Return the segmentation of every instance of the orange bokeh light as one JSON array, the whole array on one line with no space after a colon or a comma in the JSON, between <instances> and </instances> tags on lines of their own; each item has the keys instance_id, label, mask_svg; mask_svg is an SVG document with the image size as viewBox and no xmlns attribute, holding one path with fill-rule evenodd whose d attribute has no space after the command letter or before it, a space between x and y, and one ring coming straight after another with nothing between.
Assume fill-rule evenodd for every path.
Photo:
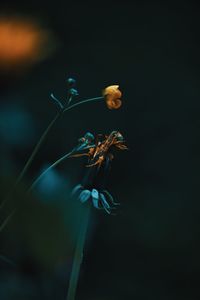
<instances>
[{"instance_id":1,"label":"orange bokeh light","mask_svg":"<svg viewBox=\"0 0 200 300\"><path fill-rule=\"evenodd\" d=\"M49 40L49 33L45 30L32 21L18 17L9 18L4 17L0 19L0 67L6 68L10 68L14 66L29 65L36 61L37 61L44 57L47 51L43 49L47 49L46 44Z\"/></svg>"}]
</instances>

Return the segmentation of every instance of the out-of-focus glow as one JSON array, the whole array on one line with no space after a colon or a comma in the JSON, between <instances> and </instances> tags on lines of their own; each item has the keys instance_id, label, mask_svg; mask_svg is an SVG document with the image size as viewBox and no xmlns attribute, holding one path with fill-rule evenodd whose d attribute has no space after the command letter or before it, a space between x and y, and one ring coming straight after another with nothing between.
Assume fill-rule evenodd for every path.
<instances>
[{"instance_id":1,"label":"out-of-focus glow","mask_svg":"<svg viewBox=\"0 0 200 300\"><path fill-rule=\"evenodd\" d=\"M30 114L23 109L18 106L14 105L9 105L9 104L3 107L0 107L0 140L3 141L3 144L14 147L22 147L30 145L33 141L34 135L35 135L34 122Z\"/></svg>"},{"instance_id":2,"label":"out-of-focus glow","mask_svg":"<svg viewBox=\"0 0 200 300\"><path fill-rule=\"evenodd\" d=\"M0 17L0 68L10 69L11 68L20 66L27 66L45 57L49 53L48 48L50 37L49 31L43 29L35 22L29 19L21 17L7 17L3 16L5 17Z\"/></svg>"}]
</instances>

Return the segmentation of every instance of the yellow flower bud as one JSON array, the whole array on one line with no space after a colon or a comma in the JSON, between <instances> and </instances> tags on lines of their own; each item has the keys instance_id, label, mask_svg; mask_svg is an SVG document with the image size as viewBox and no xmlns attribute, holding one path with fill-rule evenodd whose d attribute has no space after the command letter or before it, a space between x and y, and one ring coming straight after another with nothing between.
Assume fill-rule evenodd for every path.
<instances>
[{"instance_id":1,"label":"yellow flower bud","mask_svg":"<svg viewBox=\"0 0 200 300\"><path fill-rule=\"evenodd\" d=\"M113 85L106 87L103 91L103 95L105 98L106 104L109 109L118 109L122 105L122 101L120 99L122 95L122 93L119 89L119 85Z\"/></svg>"}]
</instances>

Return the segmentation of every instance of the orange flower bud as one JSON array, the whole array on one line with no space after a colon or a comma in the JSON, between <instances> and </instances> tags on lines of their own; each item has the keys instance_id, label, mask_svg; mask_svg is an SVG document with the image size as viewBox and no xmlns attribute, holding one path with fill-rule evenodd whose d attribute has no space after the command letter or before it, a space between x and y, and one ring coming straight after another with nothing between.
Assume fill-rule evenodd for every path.
<instances>
[{"instance_id":1,"label":"orange flower bud","mask_svg":"<svg viewBox=\"0 0 200 300\"><path fill-rule=\"evenodd\" d=\"M120 99L122 95L122 92L118 89L119 87L119 85L114 85L106 87L103 91L103 95L105 98L106 103L108 108L111 109L117 109L122 105L122 101Z\"/></svg>"}]
</instances>

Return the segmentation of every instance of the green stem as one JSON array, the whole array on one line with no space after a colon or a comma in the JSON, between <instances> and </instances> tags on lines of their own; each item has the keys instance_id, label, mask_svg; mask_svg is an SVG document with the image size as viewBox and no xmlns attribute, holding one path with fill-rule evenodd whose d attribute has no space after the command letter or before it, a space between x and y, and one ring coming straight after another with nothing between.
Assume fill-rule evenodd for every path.
<instances>
[{"instance_id":1,"label":"green stem","mask_svg":"<svg viewBox=\"0 0 200 300\"><path fill-rule=\"evenodd\" d=\"M99 100L104 98L102 97L95 97L97 98L92 98L81 101L72 105L57 113L53 120L50 123L42 135L35 147L32 153L24 167L16 181L14 187L15 187L20 183L24 176L31 164L33 160L40 148L50 130L55 123L59 117L63 115L63 113L79 105L89 102Z\"/></svg>"},{"instance_id":2,"label":"green stem","mask_svg":"<svg viewBox=\"0 0 200 300\"><path fill-rule=\"evenodd\" d=\"M13 187L10 192L3 201L0 206L0 209L4 208L3 207L9 199L12 194L15 190L16 188L23 178L31 164L34 158L39 150L47 135L50 130L60 116L61 116L62 112L58 112L60 113L57 113L53 120L50 123L46 129L43 133L36 145L32 153L28 159L24 167L19 175L16 180Z\"/></svg>"},{"instance_id":3,"label":"green stem","mask_svg":"<svg viewBox=\"0 0 200 300\"><path fill-rule=\"evenodd\" d=\"M59 117L62 115L62 112L58 112L60 113L57 113L53 120L50 123L40 138L33 151L27 162L24 167L16 181L14 187L16 187L21 181L27 171L33 160L35 156L39 150L47 135L50 130Z\"/></svg>"},{"instance_id":4,"label":"green stem","mask_svg":"<svg viewBox=\"0 0 200 300\"><path fill-rule=\"evenodd\" d=\"M59 164L70 156L73 152L74 151L70 152L63 156L59 159L56 161L51 165L43 172L38 176L32 184L28 191L29 192L34 189L37 184L47 172L48 172Z\"/></svg>"},{"instance_id":5,"label":"green stem","mask_svg":"<svg viewBox=\"0 0 200 300\"><path fill-rule=\"evenodd\" d=\"M80 147L82 146L74 148L72 151L66 154L57 160L52 164L38 176L32 184L28 191L29 192L33 190L37 184L45 175L45 174L62 162L66 159L70 157L71 154L72 156L74 152L75 153L81 150L87 150L94 147L95 146L93 143L92 145L82 148Z\"/></svg>"},{"instance_id":6,"label":"green stem","mask_svg":"<svg viewBox=\"0 0 200 300\"><path fill-rule=\"evenodd\" d=\"M70 156L72 152L68 153L59 159L55 162L49 167L40 175L36 179L31 186L28 191L29 192L33 189L46 173L55 167L60 163ZM4 221L1 225L0 228L0 232L2 231L9 221L13 216L15 213L16 209L11 212L11 213Z\"/></svg>"},{"instance_id":7,"label":"green stem","mask_svg":"<svg viewBox=\"0 0 200 300\"><path fill-rule=\"evenodd\" d=\"M14 186L12 190L6 197L2 202L0 206L0 210L1 210L10 197L11 194L22 180L24 176L29 168L32 162L40 148L44 141L47 135L52 127L60 116L62 116L64 112L65 112L72 109L73 108L82 104L103 99L105 97L97 97L93 98L90 98L76 103L70 106L69 106L57 113L53 120L50 123L46 129L43 133L35 147L32 153L28 159L23 169L16 180L14 184Z\"/></svg>"},{"instance_id":8,"label":"green stem","mask_svg":"<svg viewBox=\"0 0 200 300\"><path fill-rule=\"evenodd\" d=\"M57 113L53 120L50 123L42 135L35 147L32 153L24 167L16 181L14 187L15 187L20 183L24 176L31 164L33 160L40 148L50 130L59 117L62 116L63 113L79 105L89 102L99 100L104 98L102 97L95 97L97 98L92 98L81 101L74 104Z\"/></svg>"},{"instance_id":9,"label":"green stem","mask_svg":"<svg viewBox=\"0 0 200 300\"><path fill-rule=\"evenodd\" d=\"M80 229L76 246L74 257L69 285L68 292L66 300L75 300L76 291L79 277L81 263L82 263L83 256L84 242L85 244L86 235L89 219L89 215L90 209L89 205L85 207L84 206L85 210L83 214L82 221L80 224Z\"/></svg>"},{"instance_id":10,"label":"green stem","mask_svg":"<svg viewBox=\"0 0 200 300\"><path fill-rule=\"evenodd\" d=\"M32 153L28 159L23 169L16 180L14 186L6 197L2 202L0 206L0 211L6 203L10 198L10 197L15 190L18 185L22 180L24 176L29 168L32 162L40 148L50 130L60 116L62 116L64 112L71 110L73 108L85 103L96 101L104 99L105 98L101 96L101 97L90 98L76 103L70 106L69 106L57 113L53 120L50 123L40 138L34 149ZM12 217L12 216L14 213L12 212L0 226L0 232L2 231ZM61 158L62 160L65 158Z\"/></svg>"},{"instance_id":11,"label":"green stem","mask_svg":"<svg viewBox=\"0 0 200 300\"><path fill-rule=\"evenodd\" d=\"M97 97L84 100L76 103L70 106L65 108L63 111L63 113L73 108L82 104L94 101L96 101L104 99L104 97L100 96L102 97Z\"/></svg>"}]
</instances>

